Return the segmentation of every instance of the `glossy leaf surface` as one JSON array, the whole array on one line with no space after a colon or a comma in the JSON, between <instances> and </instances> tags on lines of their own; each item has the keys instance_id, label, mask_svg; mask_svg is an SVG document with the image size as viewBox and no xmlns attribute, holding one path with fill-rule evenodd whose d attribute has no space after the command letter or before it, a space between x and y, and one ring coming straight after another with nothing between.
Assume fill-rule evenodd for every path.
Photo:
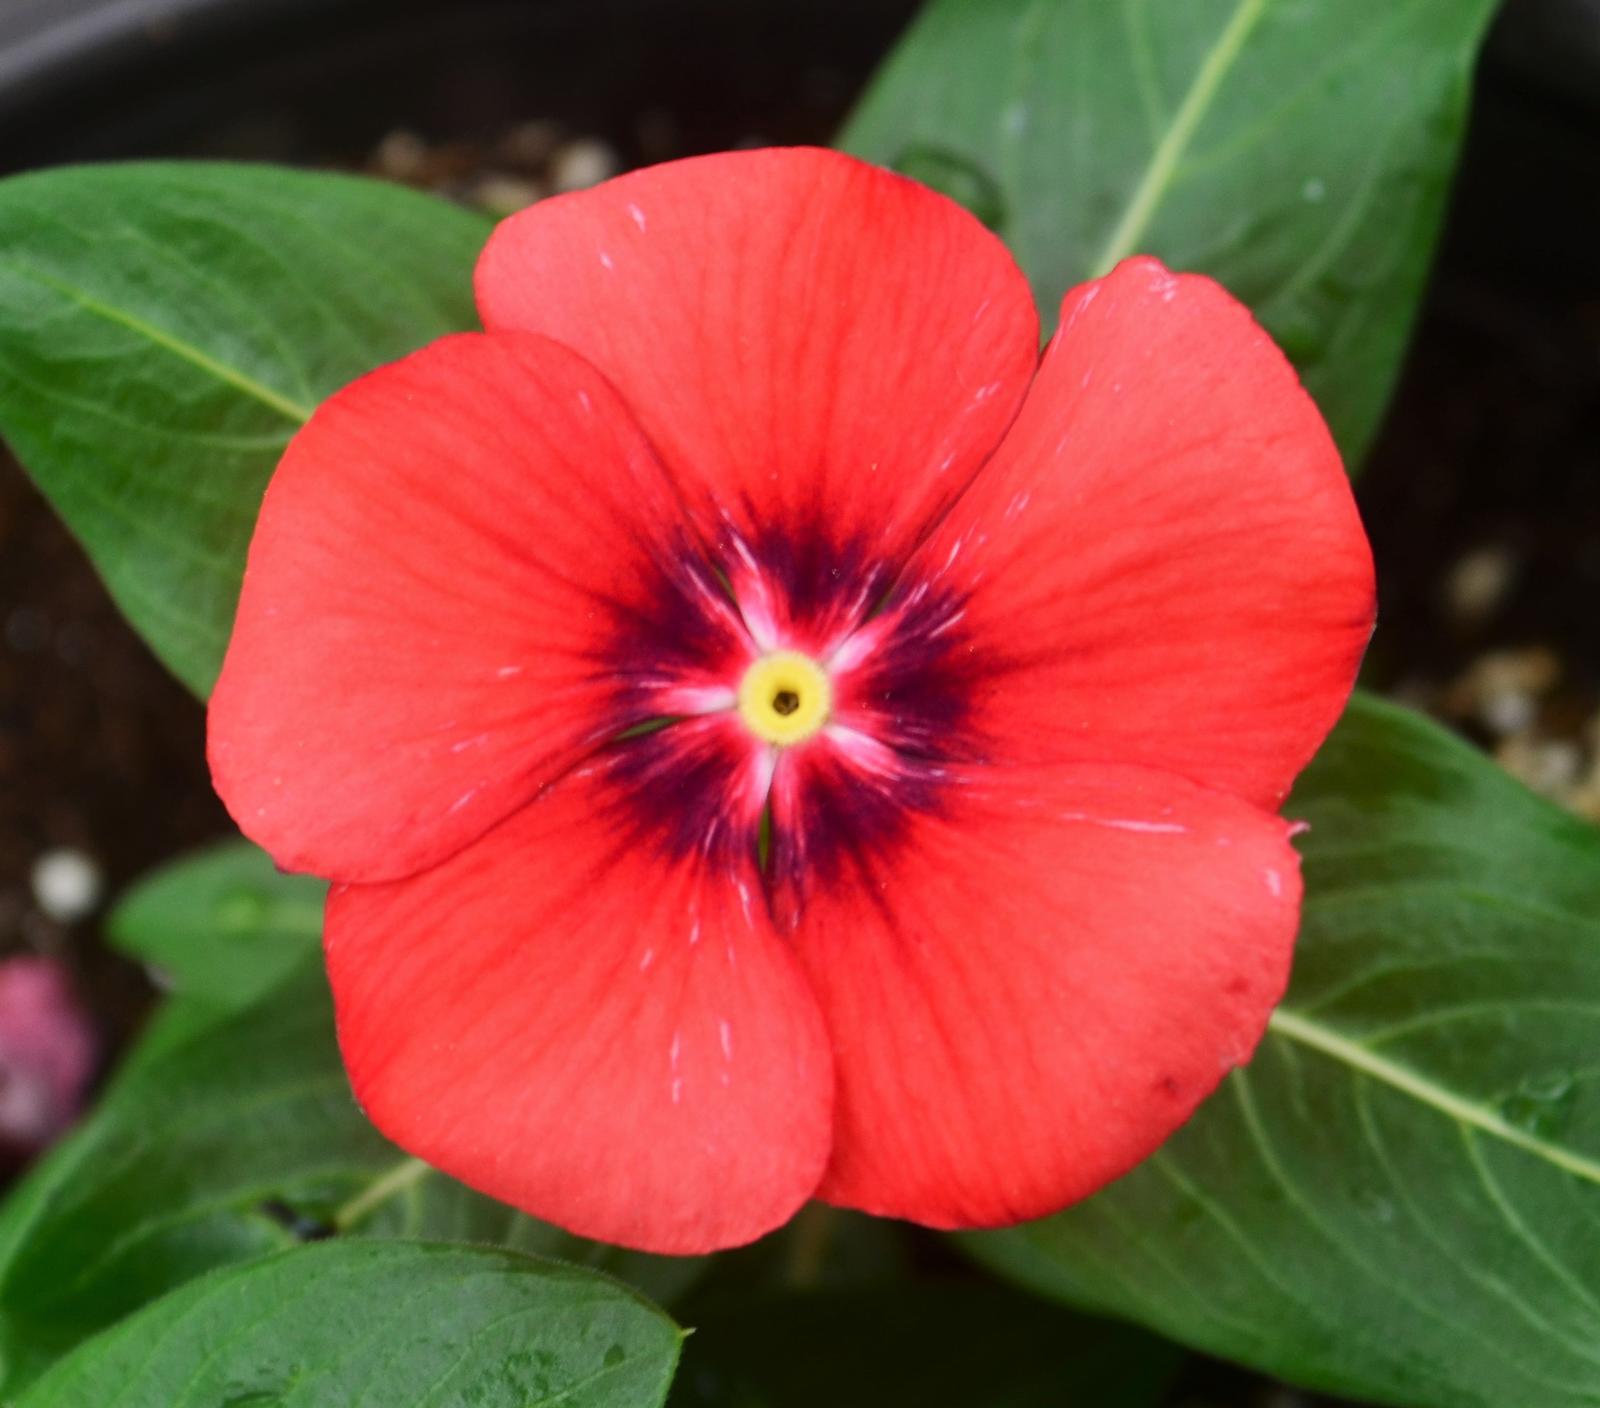
<instances>
[{"instance_id":1,"label":"glossy leaf surface","mask_svg":"<svg viewBox=\"0 0 1600 1408\"><path fill-rule=\"evenodd\" d=\"M85 1344L24 1394L18 1408L322 1408L364 1402L398 1408L458 1404L481 1408L649 1408L663 1399L678 1353L680 1334L666 1317L616 1283L575 1268L485 1248L418 1243L326 1243L287 1251L195 1281Z\"/></svg>"},{"instance_id":2,"label":"glossy leaf surface","mask_svg":"<svg viewBox=\"0 0 1600 1408\"><path fill-rule=\"evenodd\" d=\"M1000 232L1030 277L1043 314L1052 324L1065 291L1135 253L1152 253L1176 269L1210 274L1250 305L1300 368L1351 464L1358 463L1386 402L1425 278L1464 121L1471 67L1494 0L933 0L883 69L841 137L843 147L942 186Z\"/></svg>"},{"instance_id":3,"label":"glossy leaf surface","mask_svg":"<svg viewBox=\"0 0 1600 1408\"><path fill-rule=\"evenodd\" d=\"M83 544L123 611L165 663L198 694L207 693L220 665L261 492L288 440L319 401L346 382L446 332L475 326L470 284L473 263L490 227L486 220L445 203L376 181L268 167L195 163L136 163L46 170L0 182L0 432Z\"/></svg>"},{"instance_id":4,"label":"glossy leaf surface","mask_svg":"<svg viewBox=\"0 0 1600 1408\"><path fill-rule=\"evenodd\" d=\"M1359 697L1291 798L1287 814L1302 816L1307 901L1294 981L1259 1051L1152 1160L1086 1203L1031 1226L966 1239L980 1259L1038 1289L1145 1322L1184 1342L1306 1384L1376 1401L1439 1408L1590 1408L1600 1401L1600 1070L1593 1057L1600 1023L1600 833L1528 793L1475 751L1407 711Z\"/></svg>"}]
</instances>

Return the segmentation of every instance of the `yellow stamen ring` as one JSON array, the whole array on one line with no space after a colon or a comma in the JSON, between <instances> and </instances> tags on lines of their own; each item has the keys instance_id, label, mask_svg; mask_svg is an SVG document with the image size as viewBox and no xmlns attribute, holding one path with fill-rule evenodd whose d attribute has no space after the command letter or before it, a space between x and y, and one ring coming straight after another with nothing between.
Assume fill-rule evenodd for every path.
<instances>
[{"instance_id":1,"label":"yellow stamen ring","mask_svg":"<svg viewBox=\"0 0 1600 1408\"><path fill-rule=\"evenodd\" d=\"M832 686L826 673L814 660L796 651L777 651L756 660L748 668L738 688L738 709L743 722L759 738L776 745L796 744L814 735L827 722L832 706Z\"/></svg>"}]
</instances>

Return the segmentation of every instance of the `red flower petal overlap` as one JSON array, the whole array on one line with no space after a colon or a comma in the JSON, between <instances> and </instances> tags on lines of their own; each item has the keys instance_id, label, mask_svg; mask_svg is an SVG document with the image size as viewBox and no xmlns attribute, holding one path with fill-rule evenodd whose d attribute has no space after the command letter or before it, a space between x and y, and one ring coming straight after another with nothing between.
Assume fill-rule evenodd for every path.
<instances>
[{"instance_id":1,"label":"red flower petal overlap","mask_svg":"<svg viewBox=\"0 0 1600 1408\"><path fill-rule=\"evenodd\" d=\"M364 379L326 403L294 443L267 495L211 723L212 770L234 817L282 863L335 877L325 937L343 1050L358 1097L391 1138L476 1187L586 1235L676 1253L736 1244L781 1223L809 1196L943 1226L991 1225L1039 1215L1089 1193L1152 1151L1256 1043L1286 980L1299 906L1298 864L1274 808L1343 705L1372 621L1371 561L1335 450L1293 371L1245 311L1213 283L1137 259L1072 293L1041 367L1027 285L997 240L958 208L909 181L832 153L787 149L676 162L538 205L499 227L477 274L487 335L448 340Z\"/></svg>"}]
</instances>

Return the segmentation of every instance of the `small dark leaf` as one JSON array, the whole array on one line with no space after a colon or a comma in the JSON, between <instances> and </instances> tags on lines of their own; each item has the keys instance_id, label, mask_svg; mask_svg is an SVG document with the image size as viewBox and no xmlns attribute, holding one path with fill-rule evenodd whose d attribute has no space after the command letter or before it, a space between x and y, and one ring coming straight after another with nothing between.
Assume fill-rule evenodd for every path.
<instances>
[{"instance_id":1,"label":"small dark leaf","mask_svg":"<svg viewBox=\"0 0 1600 1408\"><path fill-rule=\"evenodd\" d=\"M225 842L179 859L145 877L119 901L106 923L111 946L154 967L178 992L229 1007L244 1006L276 984L315 952L320 941L326 883L311 877L282 873L264 852L244 841Z\"/></svg>"}]
</instances>

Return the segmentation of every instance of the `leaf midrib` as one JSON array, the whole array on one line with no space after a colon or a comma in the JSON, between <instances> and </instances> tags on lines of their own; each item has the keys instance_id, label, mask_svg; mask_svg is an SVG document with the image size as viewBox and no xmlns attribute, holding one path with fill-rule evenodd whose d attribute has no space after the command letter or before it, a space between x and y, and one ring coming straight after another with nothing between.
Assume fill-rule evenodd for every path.
<instances>
[{"instance_id":1,"label":"leaf midrib","mask_svg":"<svg viewBox=\"0 0 1600 1408\"><path fill-rule=\"evenodd\" d=\"M1189 87L1150 158L1122 214L1090 268L1089 277L1100 278L1137 249L1199 125L1209 109L1222 82L1266 8L1269 0L1240 0L1234 12L1202 60Z\"/></svg>"},{"instance_id":2,"label":"leaf midrib","mask_svg":"<svg viewBox=\"0 0 1600 1408\"><path fill-rule=\"evenodd\" d=\"M87 312L134 333L201 371L271 409L297 425L310 419L311 408L297 402L241 371L213 357L200 348L126 311L105 302L84 290L15 259L7 259L2 262L23 277L31 279L77 304Z\"/></svg>"},{"instance_id":3,"label":"leaf midrib","mask_svg":"<svg viewBox=\"0 0 1600 1408\"><path fill-rule=\"evenodd\" d=\"M1541 1158L1557 1168L1592 1183L1600 1184L1600 1163L1514 1126L1490 1108L1460 1096L1408 1066L1381 1055L1365 1045L1282 1006L1268 1020L1271 1033L1307 1047L1416 1100L1468 1128L1474 1129Z\"/></svg>"}]
</instances>

